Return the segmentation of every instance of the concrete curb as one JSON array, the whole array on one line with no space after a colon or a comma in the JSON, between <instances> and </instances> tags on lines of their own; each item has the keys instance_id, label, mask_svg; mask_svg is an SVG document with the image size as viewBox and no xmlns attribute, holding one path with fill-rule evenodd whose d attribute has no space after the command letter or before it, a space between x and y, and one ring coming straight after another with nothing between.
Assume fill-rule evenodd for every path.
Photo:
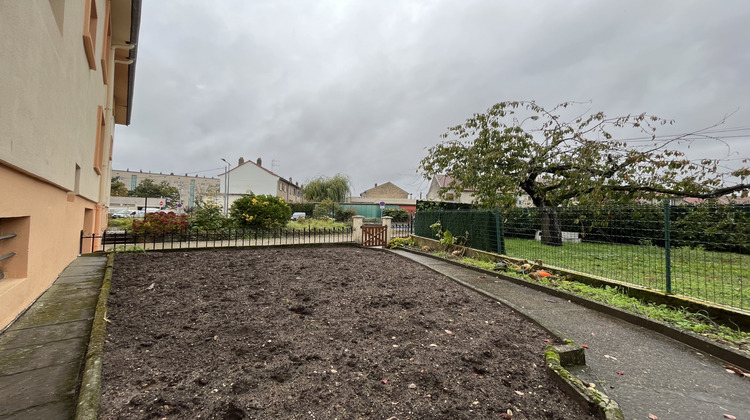
<instances>
[{"instance_id":1,"label":"concrete curb","mask_svg":"<svg viewBox=\"0 0 750 420\"><path fill-rule=\"evenodd\" d=\"M573 347L573 352L577 352L584 349L574 345L559 346L549 345L545 353L545 360L547 369L557 378L562 386L567 389L570 394L575 396L600 418L607 420L624 420L624 415L618 404L607 396L594 388L587 386L579 379L570 373L564 366L563 362L566 357L566 353L570 351L564 347Z\"/></svg>"},{"instance_id":2,"label":"concrete curb","mask_svg":"<svg viewBox=\"0 0 750 420\"><path fill-rule=\"evenodd\" d=\"M114 252L109 252L101 289L98 300L92 326L88 347L85 358L85 364L83 369L77 407L75 416L75 420L96 420L98 416L98 410L100 397L102 357L106 335L106 319L107 305L113 272Z\"/></svg>"},{"instance_id":3,"label":"concrete curb","mask_svg":"<svg viewBox=\"0 0 750 420\"><path fill-rule=\"evenodd\" d=\"M578 402L588 407L591 412L596 414L599 418L607 420L624 420L624 416L618 404L607 396L592 388L585 386L582 381L566 370L561 364L560 360L583 360L585 366L585 356L582 352L583 348L574 344L571 340L565 339L559 331L535 319L524 312L513 303L485 291L459 279L442 273L431 267L424 267L449 278L460 285L500 303L508 307L518 314L547 331L563 346L549 345L544 355L547 369L570 394ZM428 256L433 259L450 261L424 253L406 250L416 254ZM462 264L451 262L455 265L468 268ZM393 253L402 258L407 257Z\"/></svg>"},{"instance_id":4,"label":"concrete curb","mask_svg":"<svg viewBox=\"0 0 750 420\"><path fill-rule=\"evenodd\" d=\"M714 342L694 333L677 329L665 323L648 318L644 316L622 310L613 306L595 301L563 291L519 278L480 268L466 265L462 263L415 250L400 248L405 251L428 257L476 271L486 275L490 275L505 280L558 297L574 302L580 305L618 318L633 324L653 331L673 339L745 370L750 370L750 357L730 347Z\"/></svg>"}]
</instances>

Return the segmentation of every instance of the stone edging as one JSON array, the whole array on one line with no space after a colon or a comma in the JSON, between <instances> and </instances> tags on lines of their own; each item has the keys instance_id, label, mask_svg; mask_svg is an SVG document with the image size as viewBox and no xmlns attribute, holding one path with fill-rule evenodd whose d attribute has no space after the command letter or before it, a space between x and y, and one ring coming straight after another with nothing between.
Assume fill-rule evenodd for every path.
<instances>
[{"instance_id":1,"label":"stone edging","mask_svg":"<svg viewBox=\"0 0 750 420\"><path fill-rule=\"evenodd\" d=\"M583 306L618 318L625 321L653 331L673 339L745 370L750 370L750 357L730 347L707 339L697 334L675 328L668 324L648 318L644 316L623 310L607 304L595 301L557 289L516 277L477 267L469 266L456 261L436 256L420 251L402 248L404 251L422 255L489 275L537 290L551 295L569 300Z\"/></svg>"},{"instance_id":2,"label":"stone edging","mask_svg":"<svg viewBox=\"0 0 750 420\"><path fill-rule=\"evenodd\" d=\"M102 353L104 349L107 305L113 272L114 252L109 252L101 289L97 303L85 359L85 364L82 372L81 383L76 411L75 420L96 420L98 416L98 410L100 397L101 381Z\"/></svg>"},{"instance_id":3,"label":"stone edging","mask_svg":"<svg viewBox=\"0 0 750 420\"><path fill-rule=\"evenodd\" d=\"M579 379L565 369L563 361L568 353L574 353L584 349L571 344L563 346L548 345L545 354L545 360L547 369L554 377L558 378L560 384L570 392L584 402L599 418L607 420L624 420L624 414L617 403L604 394L593 388L587 386ZM573 347L572 350L565 349Z\"/></svg>"},{"instance_id":4,"label":"stone edging","mask_svg":"<svg viewBox=\"0 0 750 420\"><path fill-rule=\"evenodd\" d=\"M442 273L431 267L425 265L425 268L447 277L458 284L508 307L513 311L547 331L560 342L566 344L561 346L549 345L544 353L547 368L554 378L558 378L558 382L578 401L586 406L601 419L610 420L624 420L624 416L618 404L613 400L595 389L585 386L582 381L566 370L561 363L561 358L565 360L576 359L575 353L579 353L584 361L583 348L564 338L560 332L542 323L530 316L510 302L459 279ZM407 250L416 254L424 255L434 259L444 259L419 252ZM449 261L453 264L468 268L475 268ZM402 259L406 257L399 255Z\"/></svg>"}]
</instances>

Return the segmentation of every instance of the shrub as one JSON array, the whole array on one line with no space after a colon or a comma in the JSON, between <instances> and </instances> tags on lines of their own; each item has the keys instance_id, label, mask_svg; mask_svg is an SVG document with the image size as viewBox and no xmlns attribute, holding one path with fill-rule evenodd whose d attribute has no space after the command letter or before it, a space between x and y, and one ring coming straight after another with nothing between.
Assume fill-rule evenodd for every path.
<instances>
[{"instance_id":1,"label":"shrub","mask_svg":"<svg viewBox=\"0 0 750 420\"><path fill-rule=\"evenodd\" d=\"M325 199L316 205L312 216L319 219L326 218L331 218L337 222L346 222L351 221L352 217L357 213L353 208L342 209L341 205L329 199Z\"/></svg>"},{"instance_id":2,"label":"shrub","mask_svg":"<svg viewBox=\"0 0 750 420\"><path fill-rule=\"evenodd\" d=\"M133 220L133 231L138 234L155 235L159 235L171 233L183 233L187 230L189 223L186 215L178 215L173 212L166 213L164 212L157 212L155 213L147 213L143 220Z\"/></svg>"},{"instance_id":3,"label":"shrub","mask_svg":"<svg viewBox=\"0 0 750 420\"><path fill-rule=\"evenodd\" d=\"M416 246L416 241L412 238L394 238L389 241L387 247L390 249L398 248L411 247Z\"/></svg>"},{"instance_id":4,"label":"shrub","mask_svg":"<svg viewBox=\"0 0 750 420\"><path fill-rule=\"evenodd\" d=\"M391 217L393 222L401 223L409 221L409 214L406 210L402 209L396 209L390 208L383 210L382 215L385 216Z\"/></svg>"},{"instance_id":5,"label":"shrub","mask_svg":"<svg viewBox=\"0 0 750 420\"><path fill-rule=\"evenodd\" d=\"M334 219L335 215L335 211L337 207L340 209L340 204L336 203L329 199L325 199L316 205L313 214L313 218L322 218L326 217Z\"/></svg>"},{"instance_id":6,"label":"shrub","mask_svg":"<svg viewBox=\"0 0 750 420\"><path fill-rule=\"evenodd\" d=\"M191 219L191 226L202 229L209 230L217 230L226 226L228 221L223 215L222 212L221 207L212 203L200 203L193 212Z\"/></svg>"},{"instance_id":7,"label":"shrub","mask_svg":"<svg viewBox=\"0 0 750 420\"><path fill-rule=\"evenodd\" d=\"M291 217L292 211L289 205L281 198L270 195L259 195L249 194L235 201L230 208L230 216L235 225L239 227L257 229L271 229L280 227L286 224Z\"/></svg>"}]
</instances>

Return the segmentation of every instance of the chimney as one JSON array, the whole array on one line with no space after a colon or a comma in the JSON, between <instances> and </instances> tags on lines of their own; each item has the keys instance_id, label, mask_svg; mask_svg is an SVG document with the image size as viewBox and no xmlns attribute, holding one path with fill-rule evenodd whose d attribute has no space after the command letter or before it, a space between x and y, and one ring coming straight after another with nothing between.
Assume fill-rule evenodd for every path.
<instances>
[{"instance_id":1,"label":"chimney","mask_svg":"<svg viewBox=\"0 0 750 420\"><path fill-rule=\"evenodd\" d=\"M375 182L374 187L377 187L379 185L376 183Z\"/></svg>"},{"instance_id":2,"label":"chimney","mask_svg":"<svg viewBox=\"0 0 750 420\"><path fill-rule=\"evenodd\" d=\"M262 166L262 159L259 157L256 162L258 166Z\"/></svg>"}]
</instances>

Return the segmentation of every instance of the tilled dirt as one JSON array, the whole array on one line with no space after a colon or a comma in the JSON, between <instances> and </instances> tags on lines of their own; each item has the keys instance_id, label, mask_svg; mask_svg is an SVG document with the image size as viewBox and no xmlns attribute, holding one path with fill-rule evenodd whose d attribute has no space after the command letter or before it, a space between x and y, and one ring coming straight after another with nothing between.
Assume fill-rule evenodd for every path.
<instances>
[{"instance_id":1,"label":"tilled dirt","mask_svg":"<svg viewBox=\"0 0 750 420\"><path fill-rule=\"evenodd\" d=\"M594 418L562 391L544 368L543 351L552 337L505 306L473 292L417 264L384 251L344 247L321 248L277 248L129 254L117 254L108 312L107 336L102 373L102 395L99 416L103 419L439 419L500 418L525 419L577 419Z\"/></svg>"}]
</instances>

